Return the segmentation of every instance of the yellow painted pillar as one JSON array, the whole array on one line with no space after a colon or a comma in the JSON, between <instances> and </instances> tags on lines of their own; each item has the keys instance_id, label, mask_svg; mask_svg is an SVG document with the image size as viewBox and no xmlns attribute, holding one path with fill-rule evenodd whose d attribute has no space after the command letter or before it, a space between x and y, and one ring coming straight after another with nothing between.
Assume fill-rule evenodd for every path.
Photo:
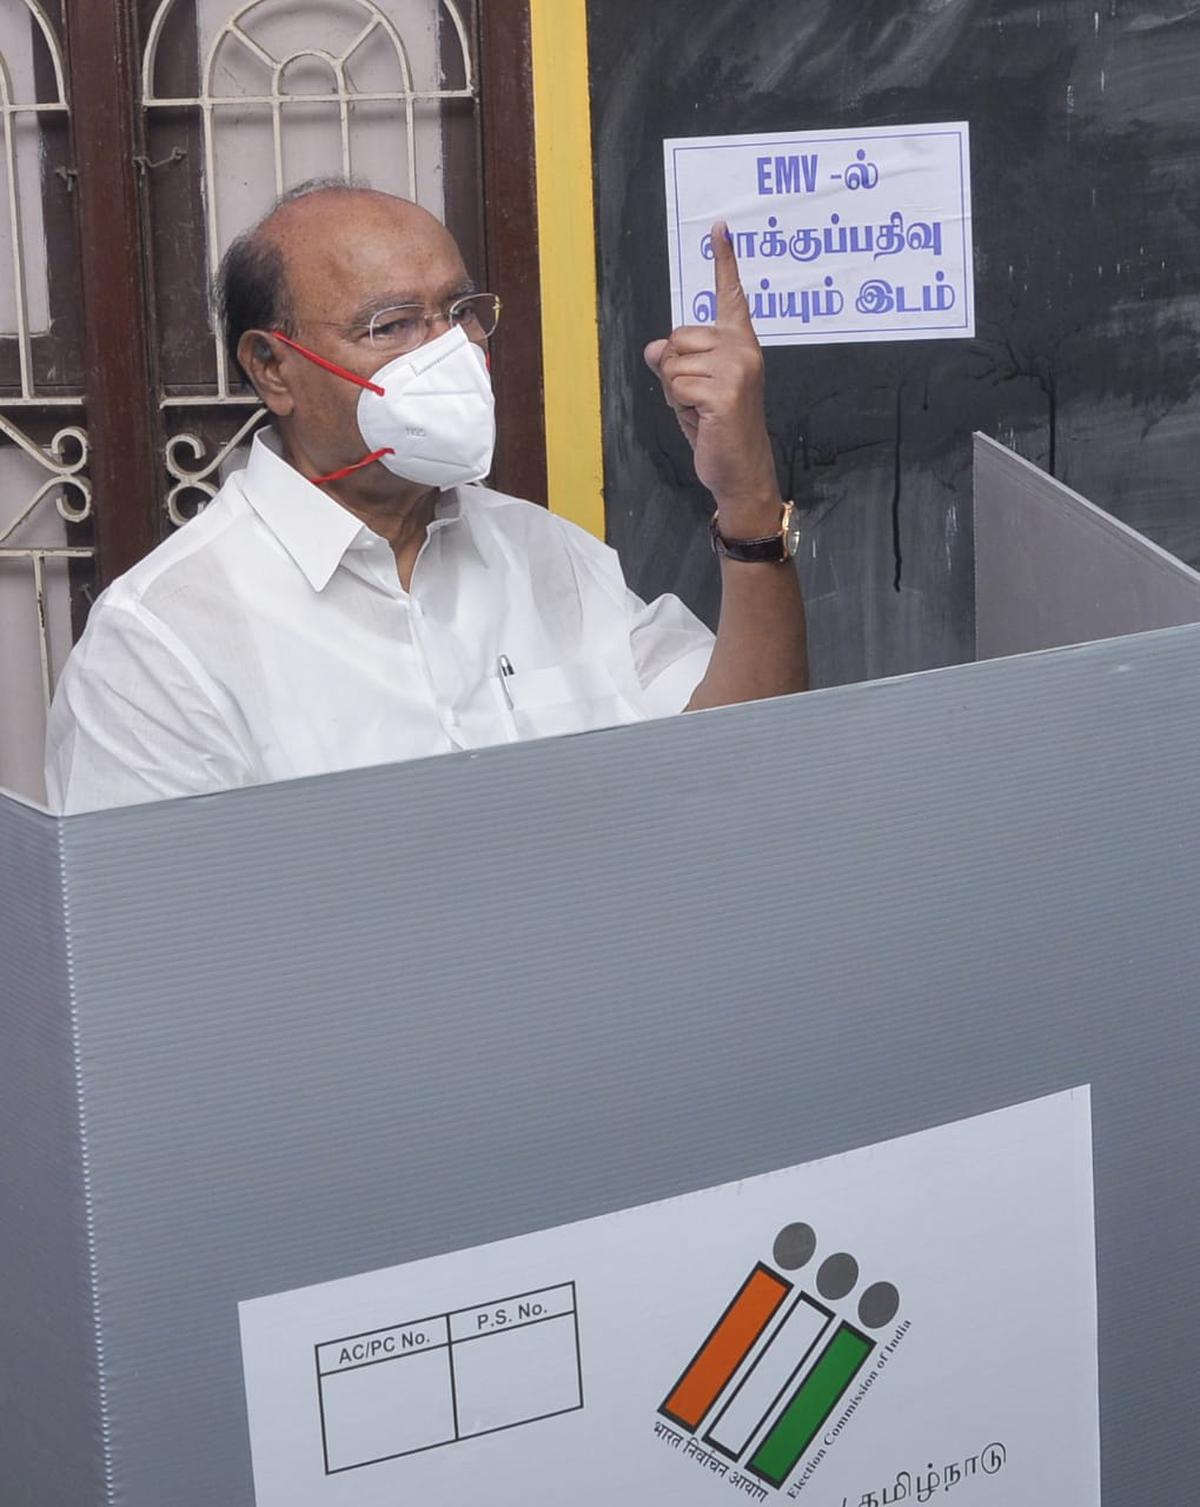
<instances>
[{"instance_id":1,"label":"yellow painted pillar","mask_svg":"<svg viewBox=\"0 0 1200 1507\"><path fill-rule=\"evenodd\" d=\"M548 484L550 510L605 538L597 309L596 254L587 37L586 0L530 0Z\"/></svg>"}]
</instances>

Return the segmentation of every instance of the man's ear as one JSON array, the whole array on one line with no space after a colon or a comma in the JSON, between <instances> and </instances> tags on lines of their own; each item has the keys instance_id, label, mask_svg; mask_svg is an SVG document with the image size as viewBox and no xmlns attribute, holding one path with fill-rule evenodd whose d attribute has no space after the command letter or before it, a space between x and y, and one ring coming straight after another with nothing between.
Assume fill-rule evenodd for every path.
<instances>
[{"instance_id":1,"label":"man's ear","mask_svg":"<svg viewBox=\"0 0 1200 1507\"><path fill-rule=\"evenodd\" d=\"M246 330L240 338L236 349L239 363L267 408L277 416L287 416L293 411L294 402L290 387L280 365L280 344L262 331Z\"/></svg>"}]
</instances>

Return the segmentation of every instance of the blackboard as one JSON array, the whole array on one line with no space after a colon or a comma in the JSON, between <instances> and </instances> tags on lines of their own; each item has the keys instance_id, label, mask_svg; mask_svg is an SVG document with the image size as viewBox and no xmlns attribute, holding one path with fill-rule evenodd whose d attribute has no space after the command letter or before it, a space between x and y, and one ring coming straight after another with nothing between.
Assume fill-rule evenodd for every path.
<instances>
[{"instance_id":1,"label":"blackboard","mask_svg":"<svg viewBox=\"0 0 1200 1507\"><path fill-rule=\"evenodd\" d=\"M971 431L990 433L1189 563L1200 563L1200 385L1200 179L1194 169L1200 153L1200 10L1184 1L1018 4L1011 0L869 0L854 6L816 0L589 0L608 535L643 595L673 588L711 623L718 603L718 575L704 528L711 502L694 481L685 444L640 358L643 343L670 328L661 143L668 136L969 120L972 134L978 330L975 340L774 349L767 353L769 419L784 490L803 506L808 535L800 564L808 598L815 684L826 685L967 661L973 646Z\"/></svg>"}]
</instances>

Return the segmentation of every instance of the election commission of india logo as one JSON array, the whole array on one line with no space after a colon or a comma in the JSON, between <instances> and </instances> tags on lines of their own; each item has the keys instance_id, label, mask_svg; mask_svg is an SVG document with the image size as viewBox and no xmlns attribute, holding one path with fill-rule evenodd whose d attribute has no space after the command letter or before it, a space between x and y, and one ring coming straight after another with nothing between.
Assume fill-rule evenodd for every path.
<instances>
[{"instance_id":1,"label":"election commission of india logo","mask_svg":"<svg viewBox=\"0 0 1200 1507\"><path fill-rule=\"evenodd\" d=\"M911 1324L899 1319L900 1293L889 1280L863 1281L858 1260L844 1249L821 1253L816 1230L798 1221L778 1231L769 1262L759 1260L734 1291L661 1403L655 1431L661 1441L759 1502L793 1482L788 1495L796 1495L846 1428Z\"/></svg>"}]
</instances>

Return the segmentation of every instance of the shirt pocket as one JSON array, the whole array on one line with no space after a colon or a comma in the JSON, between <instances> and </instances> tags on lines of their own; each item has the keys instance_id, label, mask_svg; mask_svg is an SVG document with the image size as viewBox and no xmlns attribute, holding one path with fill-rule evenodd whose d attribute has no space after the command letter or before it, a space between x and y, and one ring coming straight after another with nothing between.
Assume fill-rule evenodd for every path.
<instances>
[{"instance_id":1,"label":"shirt pocket","mask_svg":"<svg viewBox=\"0 0 1200 1507\"><path fill-rule=\"evenodd\" d=\"M496 688L504 717L518 740L566 734L639 721L642 716L602 665L579 663L531 670L497 678Z\"/></svg>"}]
</instances>

